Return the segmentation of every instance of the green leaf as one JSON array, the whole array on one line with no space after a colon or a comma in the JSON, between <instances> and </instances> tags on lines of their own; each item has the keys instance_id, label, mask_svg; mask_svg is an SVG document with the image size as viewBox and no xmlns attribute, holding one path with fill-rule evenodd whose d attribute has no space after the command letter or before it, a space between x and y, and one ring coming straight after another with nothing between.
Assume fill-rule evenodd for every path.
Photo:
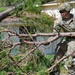
<instances>
[{"instance_id":1,"label":"green leaf","mask_svg":"<svg viewBox=\"0 0 75 75\"><path fill-rule=\"evenodd\" d=\"M1 75L6 75L6 71L2 71L0 74Z\"/></svg>"}]
</instances>

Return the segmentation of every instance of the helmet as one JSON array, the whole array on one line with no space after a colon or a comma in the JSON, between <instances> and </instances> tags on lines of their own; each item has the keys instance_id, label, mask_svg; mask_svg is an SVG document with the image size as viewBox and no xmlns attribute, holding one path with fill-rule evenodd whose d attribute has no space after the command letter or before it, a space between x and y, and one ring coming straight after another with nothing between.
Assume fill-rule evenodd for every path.
<instances>
[{"instance_id":1,"label":"helmet","mask_svg":"<svg viewBox=\"0 0 75 75\"><path fill-rule=\"evenodd\" d=\"M66 2L66 3L61 4L58 8L59 11L63 10L70 11L72 8L69 3Z\"/></svg>"}]
</instances>

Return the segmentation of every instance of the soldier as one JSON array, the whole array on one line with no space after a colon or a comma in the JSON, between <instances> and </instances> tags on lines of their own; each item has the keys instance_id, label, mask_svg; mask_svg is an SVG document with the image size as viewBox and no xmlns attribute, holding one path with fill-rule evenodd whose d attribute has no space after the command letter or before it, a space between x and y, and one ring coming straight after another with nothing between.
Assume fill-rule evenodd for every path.
<instances>
[{"instance_id":1,"label":"soldier","mask_svg":"<svg viewBox=\"0 0 75 75\"><path fill-rule=\"evenodd\" d=\"M63 31L64 32L74 32L75 30L75 19L74 15L70 13L70 12L72 8L69 3L66 2L62 4L58 7L59 13L60 11L61 18L60 18L56 21L54 23L54 29L57 30L55 31L59 33ZM75 37L66 37L65 40L59 43L56 49L54 60L55 62L59 61L59 59L63 57L65 55L67 55L71 53L75 50ZM59 66L58 64L54 70L55 74L54 72L54 75L60 75L60 71ZM74 57L74 54L73 55Z\"/></svg>"}]
</instances>

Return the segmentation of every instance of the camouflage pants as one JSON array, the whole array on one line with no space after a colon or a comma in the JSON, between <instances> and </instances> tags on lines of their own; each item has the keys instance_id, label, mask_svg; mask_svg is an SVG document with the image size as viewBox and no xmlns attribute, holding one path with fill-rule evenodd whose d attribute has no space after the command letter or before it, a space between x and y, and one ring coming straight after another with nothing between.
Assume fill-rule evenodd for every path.
<instances>
[{"instance_id":1,"label":"camouflage pants","mask_svg":"<svg viewBox=\"0 0 75 75\"><path fill-rule=\"evenodd\" d=\"M74 41L70 41L68 44L68 46L67 50L66 55L71 54L74 50L75 52L75 39ZM75 53L72 55L75 56Z\"/></svg>"},{"instance_id":2,"label":"camouflage pants","mask_svg":"<svg viewBox=\"0 0 75 75\"><path fill-rule=\"evenodd\" d=\"M55 63L58 61L60 60L58 59L60 59L65 55L71 54L75 49L75 41L71 41L69 42L64 42L57 45L59 46L57 46L54 59ZM59 65L57 65L56 68L57 71L61 70L59 69ZM75 55L74 53L73 56Z\"/></svg>"},{"instance_id":3,"label":"camouflage pants","mask_svg":"<svg viewBox=\"0 0 75 75\"><path fill-rule=\"evenodd\" d=\"M70 54L74 51L75 51L75 41L69 41L71 42L67 42L59 43L56 49L55 56L55 61L57 59L58 60L65 55L69 55ZM75 56L75 53L72 55Z\"/></svg>"}]
</instances>

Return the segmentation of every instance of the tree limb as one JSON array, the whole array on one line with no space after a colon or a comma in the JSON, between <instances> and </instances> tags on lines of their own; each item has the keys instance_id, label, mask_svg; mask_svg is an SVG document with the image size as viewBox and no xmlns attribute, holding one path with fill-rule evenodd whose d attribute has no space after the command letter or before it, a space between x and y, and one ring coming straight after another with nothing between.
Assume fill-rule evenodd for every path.
<instances>
[{"instance_id":1,"label":"tree limb","mask_svg":"<svg viewBox=\"0 0 75 75\"><path fill-rule=\"evenodd\" d=\"M73 52L66 56L63 56L62 58L49 68L48 67L48 71L54 70L52 69L54 68L61 62L65 59L69 57L70 56L72 56L75 52L74 50Z\"/></svg>"},{"instance_id":2,"label":"tree limb","mask_svg":"<svg viewBox=\"0 0 75 75\"><path fill-rule=\"evenodd\" d=\"M31 34L32 37L43 36L55 36L59 34L57 33L37 33L35 34ZM60 33L60 37L61 37L72 36L70 37L75 36L75 32L62 32L64 33ZM11 34L9 35L15 36L16 34L17 33L11 30L5 29L4 30L0 30L0 32L10 32ZM28 34L19 34L19 37L27 37L31 35Z\"/></svg>"},{"instance_id":3,"label":"tree limb","mask_svg":"<svg viewBox=\"0 0 75 75\"><path fill-rule=\"evenodd\" d=\"M22 3L20 4L19 4L6 10L5 11L0 13L0 20L1 22L4 18L8 17L9 14L17 8L21 6L23 3Z\"/></svg>"}]
</instances>

